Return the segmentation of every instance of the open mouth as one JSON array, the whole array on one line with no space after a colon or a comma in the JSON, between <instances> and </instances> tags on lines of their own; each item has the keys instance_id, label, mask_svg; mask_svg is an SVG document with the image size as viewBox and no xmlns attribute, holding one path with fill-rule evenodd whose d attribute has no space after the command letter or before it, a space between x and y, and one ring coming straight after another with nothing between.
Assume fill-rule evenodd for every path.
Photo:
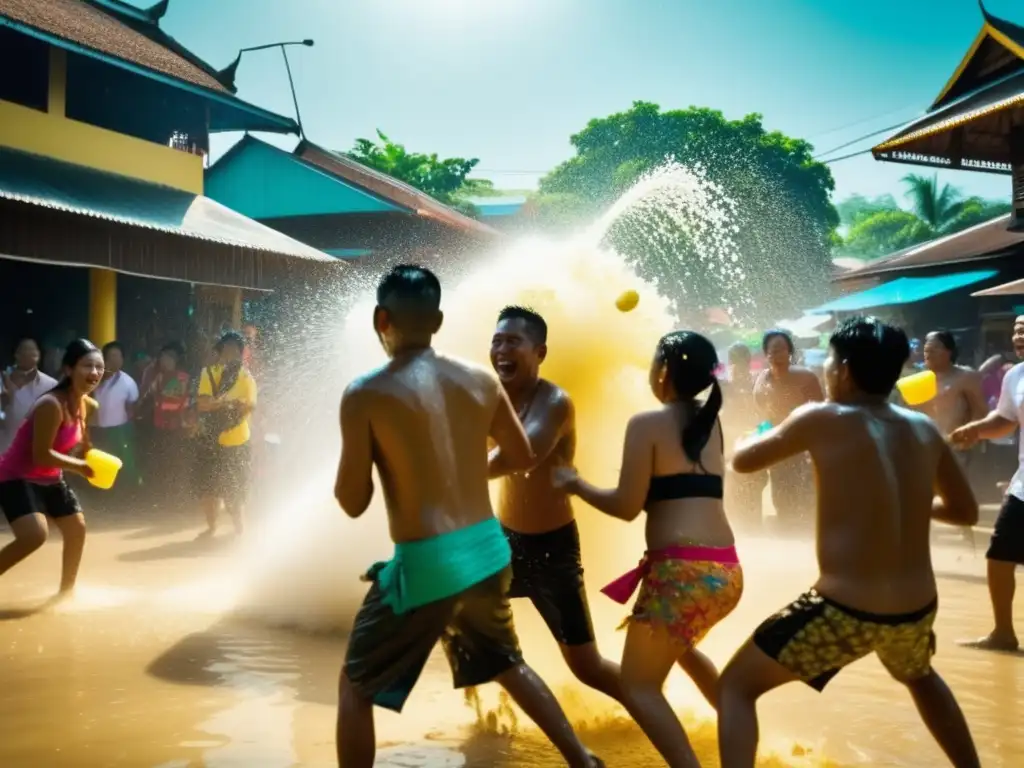
<instances>
[{"instance_id":1,"label":"open mouth","mask_svg":"<svg viewBox=\"0 0 1024 768\"><path fill-rule=\"evenodd\" d=\"M495 363L495 368L500 378L506 380L514 377L518 367L515 362L503 360L500 360Z\"/></svg>"}]
</instances>

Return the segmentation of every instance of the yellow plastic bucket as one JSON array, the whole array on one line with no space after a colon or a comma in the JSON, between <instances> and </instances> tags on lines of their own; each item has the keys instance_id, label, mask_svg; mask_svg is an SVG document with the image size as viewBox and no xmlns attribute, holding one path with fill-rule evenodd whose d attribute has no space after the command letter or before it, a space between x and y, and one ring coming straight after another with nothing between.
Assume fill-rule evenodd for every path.
<instances>
[{"instance_id":1,"label":"yellow plastic bucket","mask_svg":"<svg viewBox=\"0 0 1024 768\"><path fill-rule=\"evenodd\" d=\"M86 464L93 470L93 476L88 479L89 483L97 488L106 490L112 488L123 464L122 459L97 449L90 449L84 457Z\"/></svg>"},{"instance_id":2,"label":"yellow plastic bucket","mask_svg":"<svg viewBox=\"0 0 1024 768\"><path fill-rule=\"evenodd\" d=\"M935 398L938 393L936 374L928 369L903 378L897 381L897 388L906 404L912 406L917 406L926 403Z\"/></svg>"}]
</instances>

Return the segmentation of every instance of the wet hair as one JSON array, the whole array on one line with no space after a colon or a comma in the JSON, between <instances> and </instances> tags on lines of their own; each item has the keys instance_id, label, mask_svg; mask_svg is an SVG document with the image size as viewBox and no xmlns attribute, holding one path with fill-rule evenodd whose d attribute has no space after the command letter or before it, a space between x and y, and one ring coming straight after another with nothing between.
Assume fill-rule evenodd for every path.
<instances>
[{"instance_id":1,"label":"wet hair","mask_svg":"<svg viewBox=\"0 0 1024 768\"><path fill-rule=\"evenodd\" d=\"M762 339L762 352L767 353L770 342L775 338L782 338L785 342L791 356L795 353L795 345L789 332L782 329L772 329L765 332Z\"/></svg>"},{"instance_id":2,"label":"wet hair","mask_svg":"<svg viewBox=\"0 0 1024 768\"><path fill-rule=\"evenodd\" d=\"M954 334L948 330L937 330L928 334L927 337L933 339L938 342L950 352L950 361L956 364L959 352Z\"/></svg>"},{"instance_id":3,"label":"wet hair","mask_svg":"<svg viewBox=\"0 0 1024 768\"><path fill-rule=\"evenodd\" d=\"M88 339L80 338L71 342L66 348L62 360L62 369L74 369L82 358L90 354L102 351ZM72 378L65 372L59 382L48 392L67 392L71 390Z\"/></svg>"},{"instance_id":4,"label":"wet hair","mask_svg":"<svg viewBox=\"0 0 1024 768\"><path fill-rule=\"evenodd\" d=\"M722 392L715 373L718 363L717 353L713 344L705 337L695 332L682 330L669 333L662 337L657 346L657 360L666 366L666 373L679 399L691 408L690 416L682 433L682 445L687 458L697 466L701 466L700 458L715 426L722 404ZM710 393L706 401L698 407L696 396L710 387Z\"/></svg>"},{"instance_id":5,"label":"wet hair","mask_svg":"<svg viewBox=\"0 0 1024 768\"><path fill-rule=\"evenodd\" d=\"M750 363L752 356L750 348L741 342L737 342L728 347L728 359L730 363L745 362Z\"/></svg>"},{"instance_id":6,"label":"wet hair","mask_svg":"<svg viewBox=\"0 0 1024 768\"><path fill-rule=\"evenodd\" d=\"M526 334L534 345L547 344L547 323L541 315L531 308L517 305L510 305L505 307L499 312L498 321L513 320L518 319L523 321Z\"/></svg>"},{"instance_id":7,"label":"wet hair","mask_svg":"<svg viewBox=\"0 0 1024 768\"><path fill-rule=\"evenodd\" d=\"M244 351L246 344L246 340L243 334L233 330L228 330L222 333L220 337L214 345L214 350L219 353L228 345L235 345L239 351Z\"/></svg>"},{"instance_id":8,"label":"wet hair","mask_svg":"<svg viewBox=\"0 0 1024 768\"><path fill-rule=\"evenodd\" d=\"M867 394L880 397L888 397L902 373L904 366L910 355L910 346L906 335L902 329L889 325L874 317L852 317L842 322L831 335L829 344L837 355L847 367L854 382L861 391Z\"/></svg>"},{"instance_id":9,"label":"wet hair","mask_svg":"<svg viewBox=\"0 0 1024 768\"><path fill-rule=\"evenodd\" d=\"M106 343L102 348L102 353L105 359L109 352L116 350L120 352L124 358L125 352L124 346L117 340Z\"/></svg>"},{"instance_id":10,"label":"wet hair","mask_svg":"<svg viewBox=\"0 0 1024 768\"><path fill-rule=\"evenodd\" d=\"M385 275L378 285L376 297L378 308L387 310L395 326L404 330L423 330L425 326L434 321L440 309L441 295L441 285L436 275L428 269L419 265L401 264L393 267Z\"/></svg>"}]
</instances>

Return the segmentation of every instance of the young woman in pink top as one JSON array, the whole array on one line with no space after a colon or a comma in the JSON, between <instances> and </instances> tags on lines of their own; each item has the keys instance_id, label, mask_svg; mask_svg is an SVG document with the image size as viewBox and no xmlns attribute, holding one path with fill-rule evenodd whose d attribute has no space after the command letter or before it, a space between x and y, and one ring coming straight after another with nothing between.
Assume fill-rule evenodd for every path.
<instances>
[{"instance_id":1,"label":"young woman in pink top","mask_svg":"<svg viewBox=\"0 0 1024 768\"><path fill-rule=\"evenodd\" d=\"M68 345L63 358L63 378L56 386L37 400L32 411L19 428L10 446L0 458L0 505L16 539L0 550L0 576L42 546L48 535L47 517L60 529L64 544L60 593L69 593L74 587L85 543L85 521L77 498L64 479L63 471L72 471L87 477L92 475L84 460L70 454L81 445L83 455L89 448L85 425L97 404L88 396L101 381L104 371L103 356L99 349L88 340L80 339Z\"/></svg>"}]
</instances>

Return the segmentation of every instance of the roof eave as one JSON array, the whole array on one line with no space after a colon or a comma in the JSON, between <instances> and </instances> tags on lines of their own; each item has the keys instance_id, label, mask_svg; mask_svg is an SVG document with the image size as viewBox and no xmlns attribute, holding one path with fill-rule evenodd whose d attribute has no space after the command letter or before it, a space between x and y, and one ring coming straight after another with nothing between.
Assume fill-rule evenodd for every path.
<instances>
[{"instance_id":1,"label":"roof eave","mask_svg":"<svg viewBox=\"0 0 1024 768\"><path fill-rule=\"evenodd\" d=\"M218 132L240 130L256 130L265 132L300 135L296 120L269 111L248 103L228 93L221 93L91 48L0 15L0 27L6 27L54 46L125 70L231 108L237 109L255 118L259 128L250 123L240 123L234 127L222 126L211 132Z\"/></svg>"}]
</instances>

